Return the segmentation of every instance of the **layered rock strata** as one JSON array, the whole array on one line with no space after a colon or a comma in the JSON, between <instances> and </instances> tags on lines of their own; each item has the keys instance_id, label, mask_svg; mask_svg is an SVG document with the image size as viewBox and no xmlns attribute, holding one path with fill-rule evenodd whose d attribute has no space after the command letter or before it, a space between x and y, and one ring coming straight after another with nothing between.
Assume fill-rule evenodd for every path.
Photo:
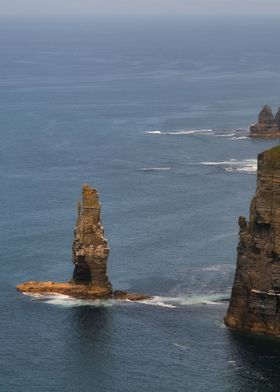
<instances>
[{"instance_id":1,"label":"layered rock strata","mask_svg":"<svg viewBox=\"0 0 280 392\"><path fill-rule=\"evenodd\" d=\"M70 282L64 283L44 282L30 281L17 286L18 290L26 293L53 294L62 294L77 298L86 299L106 299L113 298L120 299L139 300L149 298L149 296L136 293L130 293L122 291L113 291L112 286L108 278L107 271L107 262L109 254L109 250L108 243L104 235L104 231L100 217L101 207L99 200L97 191L85 184L82 191L82 202L78 204L77 218L72 249L72 260L74 264L73 278Z\"/></svg>"},{"instance_id":2,"label":"layered rock strata","mask_svg":"<svg viewBox=\"0 0 280 392\"><path fill-rule=\"evenodd\" d=\"M259 114L258 123L254 124L250 126L250 137L255 138L269 138L280 137L280 107L275 117L274 116L271 108L267 105L265 105Z\"/></svg>"},{"instance_id":3,"label":"layered rock strata","mask_svg":"<svg viewBox=\"0 0 280 392\"><path fill-rule=\"evenodd\" d=\"M237 262L235 280L233 285L230 303L225 319L226 325L232 328L273 335L280 335L280 145L259 155L258 160L257 188L256 193L251 202L249 222L245 217L239 217L240 237L237 252Z\"/></svg>"}]
</instances>

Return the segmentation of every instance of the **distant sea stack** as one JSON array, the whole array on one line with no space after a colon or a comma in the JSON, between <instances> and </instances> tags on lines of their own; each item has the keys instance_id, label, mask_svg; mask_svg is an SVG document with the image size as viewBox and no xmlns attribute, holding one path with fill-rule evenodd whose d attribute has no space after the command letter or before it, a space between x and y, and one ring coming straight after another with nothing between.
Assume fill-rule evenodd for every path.
<instances>
[{"instance_id":1,"label":"distant sea stack","mask_svg":"<svg viewBox=\"0 0 280 392\"><path fill-rule=\"evenodd\" d=\"M104 235L104 230L100 219L101 205L99 202L98 194L96 190L85 184L82 190L82 202L78 202L76 226L74 230L74 237L72 249L72 256L74 267L73 277L71 281L64 283L44 282L30 281L17 286L18 290L25 293L50 294L62 294L77 298L93 300L98 299L119 299L138 300L150 298L149 296L136 293L130 293L123 291L113 291L112 286L108 278L107 271L107 262L109 254L109 249L107 241Z\"/></svg>"},{"instance_id":2,"label":"distant sea stack","mask_svg":"<svg viewBox=\"0 0 280 392\"><path fill-rule=\"evenodd\" d=\"M236 272L229 307L225 319L226 326L236 329L280 336L280 145L260 154L258 158L257 188L256 193L251 202L249 223L243 216L238 219L240 228Z\"/></svg>"},{"instance_id":3,"label":"distant sea stack","mask_svg":"<svg viewBox=\"0 0 280 392\"><path fill-rule=\"evenodd\" d=\"M258 123L251 125L250 130L250 137L255 138L269 138L280 137L280 107L275 117L274 116L271 108L267 105L265 105L259 114Z\"/></svg>"}]
</instances>

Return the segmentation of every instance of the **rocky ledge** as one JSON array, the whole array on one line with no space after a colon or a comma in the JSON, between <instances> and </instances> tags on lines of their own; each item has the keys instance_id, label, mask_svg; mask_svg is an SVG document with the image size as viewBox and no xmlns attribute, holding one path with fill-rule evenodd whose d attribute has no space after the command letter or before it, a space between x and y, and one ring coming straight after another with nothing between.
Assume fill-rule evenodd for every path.
<instances>
[{"instance_id":1,"label":"rocky ledge","mask_svg":"<svg viewBox=\"0 0 280 392\"><path fill-rule=\"evenodd\" d=\"M271 138L280 137L280 107L275 117L274 116L271 108L267 105L265 105L262 109L259 114L258 123L254 124L250 126L250 137L255 138Z\"/></svg>"},{"instance_id":2,"label":"rocky ledge","mask_svg":"<svg viewBox=\"0 0 280 392\"><path fill-rule=\"evenodd\" d=\"M251 202L249 223L244 216L239 218L240 236L237 252L237 262L235 280L233 285L230 303L225 319L226 325L232 328L277 336L280 336L280 145L264 152L258 156L257 191Z\"/></svg>"},{"instance_id":3,"label":"rocky ledge","mask_svg":"<svg viewBox=\"0 0 280 392\"><path fill-rule=\"evenodd\" d=\"M17 286L17 290L27 294L37 294L46 295L55 294L66 295L74 298L81 299L91 300L104 299L111 299L126 300L135 301L144 300L152 297L142 294L138 293L131 293L124 291L120 291L116 290L109 294L104 293L104 291L83 284L63 283L47 282L29 281Z\"/></svg>"},{"instance_id":4,"label":"rocky ledge","mask_svg":"<svg viewBox=\"0 0 280 392\"><path fill-rule=\"evenodd\" d=\"M64 283L46 282L30 281L17 286L17 290L25 293L34 294L61 294L70 296L75 298L92 300L101 299L111 299L131 300L133 301L147 299L152 297L143 294L135 293L131 293L124 291L113 290L107 274L107 262L109 254L108 242L104 236L104 230L100 219L101 206L99 200L97 191L85 184L82 192L82 203L78 202L77 213L77 218L72 249L72 258L74 265L73 277L71 281Z\"/></svg>"}]
</instances>

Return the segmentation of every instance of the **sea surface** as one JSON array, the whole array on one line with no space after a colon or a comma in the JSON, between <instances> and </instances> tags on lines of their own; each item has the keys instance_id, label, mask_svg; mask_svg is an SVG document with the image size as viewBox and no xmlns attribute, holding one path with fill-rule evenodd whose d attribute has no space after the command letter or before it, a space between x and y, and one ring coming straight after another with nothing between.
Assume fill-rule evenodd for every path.
<instances>
[{"instance_id":1,"label":"sea surface","mask_svg":"<svg viewBox=\"0 0 280 392\"><path fill-rule=\"evenodd\" d=\"M262 104L270 104L275 112L280 104L280 84L279 21L275 18L156 18L80 18L0 19L0 179L1 183L0 344L0 392L227 392L280 391L280 345L277 341L235 333L225 328L223 322L234 277L239 215L248 216L250 199L256 189L256 155L280 141L248 139L248 126L255 121ZM110 246L109 273L114 288L143 292L156 296L151 300L139 303L111 301L95 302L75 300L63 296L49 297L29 297L16 292L15 285L27 280L66 281L72 275L71 250L77 203L84 181L97 188L102 204L102 219Z\"/></svg>"}]
</instances>

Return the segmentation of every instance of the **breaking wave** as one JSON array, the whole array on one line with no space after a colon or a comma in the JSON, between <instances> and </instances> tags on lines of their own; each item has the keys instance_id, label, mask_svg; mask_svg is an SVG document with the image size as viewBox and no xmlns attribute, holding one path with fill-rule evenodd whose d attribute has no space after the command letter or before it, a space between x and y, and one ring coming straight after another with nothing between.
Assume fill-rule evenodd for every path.
<instances>
[{"instance_id":1,"label":"breaking wave","mask_svg":"<svg viewBox=\"0 0 280 392\"><path fill-rule=\"evenodd\" d=\"M249 139L248 133L249 135L249 129L237 129L239 130L235 130L219 133L215 133L214 136L216 137L220 137L227 138L230 140L244 140Z\"/></svg>"},{"instance_id":2,"label":"breaking wave","mask_svg":"<svg viewBox=\"0 0 280 392\"><path fill-rule=\"evenodd\" d=\"M257 172L257 160L255 159L247 159L240 161L239 161L235 159L231 159L228 161L221 161L217 162L213 161L214 162L200 162L201 165L212 166L222 166L225 171L230 172L236 172L253 173Z\"/></svg>"},{"instance_id":3,"label":"breaking wave","mask_svg":"<svg viewBox=\"0 0 280 392\"><path fill-rule=\"evenodd\" d=\"M141 170L146 171L167 171L171 170L171 167L150 167L148 168L144 168Z\"/></svg>"},{"instance_id":4,"label":"breaking wave","mask_svg":"<svg viewBox=\"0 0 280 392\"><path fill-rule=\"evenodd\" d=\"M66 295L56 294L45 295L25 293L27 295L33 299L31 300L41 301L45 303L66 308L71 307L91 306L94 307L109 307L117 305L121 306L135 303L172 309L182 306L197 305L217 305L221 304L225 301L229 300L229 293L222 293L199 295L179 296L175 297L155 296L150 299L140 301L118 300L111 299L107 300L85 300L72 298Z\"/></svg>"},{"instance_id":5,"label":"breaking wave","mask_svg":"<svg viewBox=\"0 0 280 392\"><path fill-rule=\"evenodd\" d=\"M175 308L182 306L199 305L220 305L225 301L229 301L229 293L214 293L216 294L195 295L171 297L159 296L155 296L149 300L139 301L147 305L164 307Z\"/></svg>"},{"instance_id":6,"label":"breaking wave","mask_svg":"<svg viewBox=\"0 0 280 392\"><path fill-rule=\"evenodd\" d=\"M186 136L197 135L212 136L217 137L226 138L229 140L244 140L249 139L248 132L249 134L249 130L242 130L226 131L221 133L213 131L212 129L201 129L193 130L195 129L191 129L189 130L176 130L172 131L166 130L157 130L145 131L145 134L152 135L156 135L179 136Z\"/></svg>"},{"instance_id":7,"label":"breaking wave","mask_svg":"<svg viewBox=\"0 0 280 392\"><path fill-rule=\"evenodd\" d=\"M245 140L250 138L247 136L235 136L229 139L232 140Z\"/></svg>"},{"instance_id":8,"label":"breaking wave","mask_svg":"<svg viewBox=\"0 0 280 392\"><path fill-rule=\"evenodd\" d=\"M203 135L213 133L213 130L211 129L203 129L199 130L186 130L168 131L155 130L153 131L148 131L144 132L147 134L156 135L168 135L172 136L189 135Z\"/></svg>"}]
</instances>

